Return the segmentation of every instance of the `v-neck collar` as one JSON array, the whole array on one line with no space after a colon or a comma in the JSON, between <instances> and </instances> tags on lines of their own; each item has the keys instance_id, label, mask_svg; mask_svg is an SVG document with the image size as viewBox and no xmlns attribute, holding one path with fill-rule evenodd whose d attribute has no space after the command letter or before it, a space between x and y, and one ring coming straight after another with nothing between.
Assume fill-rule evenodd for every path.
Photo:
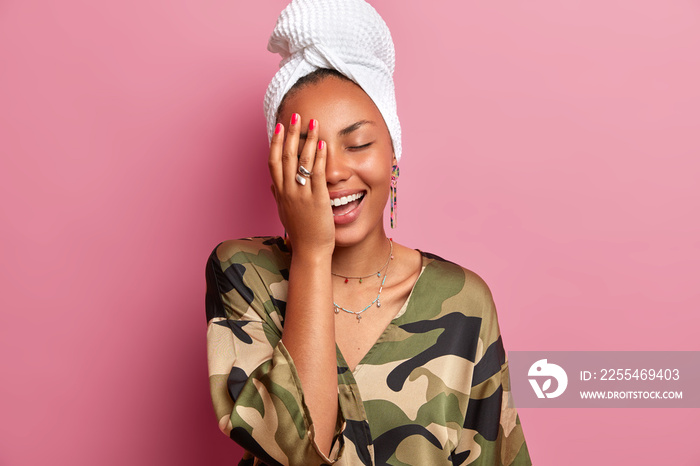
<instances>
[{"instance_id":1,"label":"v-neck collar","mask_svg":"<svg viewBox=\"0 0 700 466\"><path fill-rule=\"evenodd\" d=\"M404 315L407 310L409 303L416 288L422 277L427 265L432 261L424 252L419 249L414 249L421 254L422 263L420 272L406 300L397 314L389 323L375 342L357 364L351 372L353 377L354 378L358 372L364 365L368 363L374 351L383 341L388 331L394 326L396 321ZM343 367L350 371L350 369L339 347L336 342L336 351L338 363L342 363Z\"/></svg>"}]
</instances>

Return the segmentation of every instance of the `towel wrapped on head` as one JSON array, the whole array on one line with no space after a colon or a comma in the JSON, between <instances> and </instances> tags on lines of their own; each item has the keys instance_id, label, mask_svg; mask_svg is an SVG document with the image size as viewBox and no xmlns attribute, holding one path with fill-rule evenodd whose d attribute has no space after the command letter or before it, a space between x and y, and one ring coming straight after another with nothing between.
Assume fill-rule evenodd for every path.
<instances>
[{"instance_id":1,"label":"towel wrapped on head","mask_svg":"<svg viewBox=\"0 0 700 466\"><path fill-rule=\"evenodd\" d=\"M271 141L276 123L276 114L282 99L298 79L320 68L334 69L358 84L374 102L384 119L392 139L395 156L399 161L401 153L401 130L397 113L393 75L395 63L394 45L388 27L373 7L363 0L294 0L281 12L268 43L268 50L281 56L280 68L269 84L264 101L264 109L267 122L268 137Z\"/></svg>"}]
</instances>

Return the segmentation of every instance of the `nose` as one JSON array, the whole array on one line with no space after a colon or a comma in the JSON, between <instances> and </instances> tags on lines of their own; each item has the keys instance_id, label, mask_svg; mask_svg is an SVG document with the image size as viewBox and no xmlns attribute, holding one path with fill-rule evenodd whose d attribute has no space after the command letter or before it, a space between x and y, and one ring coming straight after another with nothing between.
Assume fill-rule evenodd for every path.
<instances>
[{"instance_id":1,"label":"nose","mask_svg":"<svg viewBox=\"0 0 700 466\"><path fill-rule=\"evenodd\" d=\"M348 179L351 175L351 169L347 162L345 155L342 150L332 144L327 143L326 175L326 180L328 184L337 184Z\"/></svg>"}]
</instances>

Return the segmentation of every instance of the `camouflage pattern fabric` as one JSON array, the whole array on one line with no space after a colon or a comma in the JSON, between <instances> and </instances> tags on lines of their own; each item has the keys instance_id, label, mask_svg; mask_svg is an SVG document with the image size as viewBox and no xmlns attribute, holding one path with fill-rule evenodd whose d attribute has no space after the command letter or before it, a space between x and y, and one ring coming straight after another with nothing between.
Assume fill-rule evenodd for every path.
<instances>
[{"instance_id":1,"label":"camouflage pattern fabric","mask_svg":"<svg viewBox=\"0 0 700 466\"><path fill-rule=\"evenodd\" d=\"M489 288L477 274L422 250L423 269L404 306L353 372L349 370L337 346L339 405L335 436L330 456L319 450L314 440L314 428L294 364L281 339L284 319L291 255L280 237L255 237L221 242L212 252L206 265L206 305L208 368L212 401L220 430L246 450L240 465L429 465L532 465L523 432L511 395L507 360L501 339L495 307Z\"/></svg>"}]
</instances>

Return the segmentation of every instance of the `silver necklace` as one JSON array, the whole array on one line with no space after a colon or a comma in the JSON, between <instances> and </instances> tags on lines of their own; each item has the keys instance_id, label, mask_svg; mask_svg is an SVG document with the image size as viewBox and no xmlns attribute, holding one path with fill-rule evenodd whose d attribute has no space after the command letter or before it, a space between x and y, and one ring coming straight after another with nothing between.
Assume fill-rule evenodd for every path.
<instances>
[{"instance_id":1,"label":"silver necklace","mask_svg":"<svg viewBox=\"0 0 700 466\"><path fill-rule=\"evenodd\" d=\"M332 272L331 271L332 275L340 277L345 279L344 283L348 283L349 279L358 279L361 284L363 279L376 275L377 277L381 277L381 271L386 268L390 260L393 259L393 244L391 239L389 237L390 247L390 254L385 263L379 270L378 272L362 276L346 276Z\"/></svg>"},{"instance_id":2,"label":"silver necklace","mask_svg":"<svg viewBox=\"0 0 700 466\"><path fill-rule=\"evenodd\" d=\"M379 290L377 297L368 305L363 309L359 311L352 311L345 308L339 305L333 301L334 309L335 313L337 314L342 310L348 313L353 314L357 317L358 324L361 320L361 314L367 310L371 307L376 303L377 307L381 307L381 303L380 299L384 284L388 274L388 267L389 263L393 258L393 242L389 238L390 246L390 254L388 259L384 266L377 272L377 276L381 276L381 271L386 268ZM347 277L346 280L347 283L347 278L357 278L355 277ZM373 274L367 275L369 276L375 275Z\"/></svg>"}]
</instances>

